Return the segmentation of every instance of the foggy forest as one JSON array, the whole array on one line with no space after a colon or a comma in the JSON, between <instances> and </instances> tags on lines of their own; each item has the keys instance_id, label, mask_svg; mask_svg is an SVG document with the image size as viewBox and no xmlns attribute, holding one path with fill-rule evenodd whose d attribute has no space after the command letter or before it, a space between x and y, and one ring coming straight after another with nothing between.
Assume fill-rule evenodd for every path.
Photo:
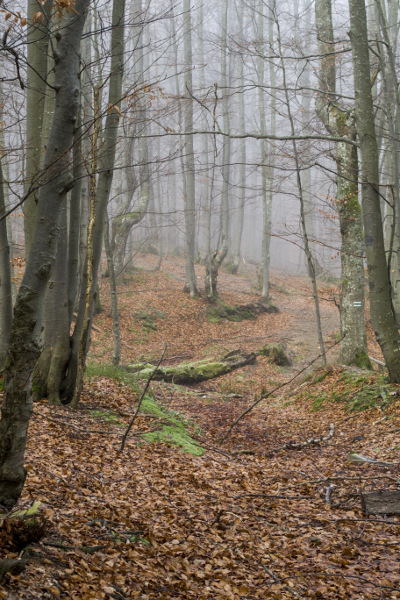
<instances>
[{"instance_id":1,"label":"foggy forest","mask_svg":"<svg viewBox=\"0 0 400 600\"><path fill-rule=\"evenodd\" d=\"M400 502L400 57L399 50L400 6L397 0L164 0L3 0L0 4L1 33L0 98L0 597L9 600L57 599L94 600L386 599L400 598L399 550Z\"/></svg>"}]
</instances>

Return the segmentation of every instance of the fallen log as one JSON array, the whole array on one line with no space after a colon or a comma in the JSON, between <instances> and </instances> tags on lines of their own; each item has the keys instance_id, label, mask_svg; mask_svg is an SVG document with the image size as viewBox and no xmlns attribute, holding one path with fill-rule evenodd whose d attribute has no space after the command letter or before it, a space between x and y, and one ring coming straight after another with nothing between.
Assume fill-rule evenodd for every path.
<instances>
[{"instance_id":1,"label":"fallen log","mask_svg":"<svg viewBox=\"0 0 400 600\"><path fill-rule=\"evenodd\" d=\"M253 353L248 354L236 349L216 361L204 360L187 363L182 363L175 366L162 366L158 367L153 376L153 380L158 380L180 384L193 384L220 376L239 368L255 362L257 354ZM140 378L147 379L149 375L154 369L154 365L147 363L131 364L119 366L130 373L135 373Z\"/></svg>"},{"instance_id":2,"label":"fallen log","mask_svg":"<svg viewBox=\"0 0 400 600\"><path fill-rule=\"evenodd\" d=\"M383 515L396 515L400 514L400 490L379 490L377 491L361 493L361 503L364 514Z\"/></svg>"}]
</instances>

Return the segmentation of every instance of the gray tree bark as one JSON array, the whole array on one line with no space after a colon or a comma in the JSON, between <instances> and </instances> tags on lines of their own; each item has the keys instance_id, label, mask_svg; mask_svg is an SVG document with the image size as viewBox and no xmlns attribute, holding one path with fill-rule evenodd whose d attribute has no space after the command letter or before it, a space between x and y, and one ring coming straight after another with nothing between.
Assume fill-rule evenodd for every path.
<instances>
[{"instance_id":1,"label":"gray tree bark","mask_svg":"<svg viewBox=\"0 0 400 600\"><path fill-rule=\"evenodd\" d=\"M35 334L36 317L43 299L57 249L60 210L71 185L71 178L69 157L79 110L79 46L89 0L77 0L73 12L66 15L57 40L55 74L57 98L52 127L45 160L46 180L40 189L37 208L37 217L32 242L32 250L29 255L24 276L17 296L4 376L4 396L0 426L0 504L11 506L15 504L22 491L26 476L26 470L23 464L29 420L33 409L31 378L33 369L39 354L39 346Z\"/></svg>"},{"instance_id":2,"label":"gray tree bark","mask_svg":"<svg viewBox=\"0 0 400 600\"><path fill-rule=\"evenodd\" d=\"M12 317L12 290L11 279L10 256L10 250L8 240L7 227L5 215L6 211L4 192L3 170L0 160L0 371L4 370L7 348L11 329Z\"/></svg>"},{"instance_id":3,"label":"gray tree bark","mask_svg":"<svg viewBox=\"0 0 400 600\"><path fill-rule=\"evenodd\" d=\"M222 156L222 184L220 210L219 239L217 247L207 260L205 279L205 291L208 301L213 302L218 298L217 283L218 272L228 252L229 244L229 202L230 180L231 142L229 137L224 140ZM221 63L221 84L223 92L222 106L223 116L223 127L225 132L230 132L229 97L228 83L229 85L228 68L227 35L228 27L228 0L224 0L222 8Z\"/></svg>"},{"instance_id":4,"label":"gray tree bark","mask_svg":"<svg viewBox=\"0 0 400 600\"><path fill-rule=\"evenodd\" d=\"M209 182L209 152L208 135L203 135L201 141L202 147L201 170L200 203L200 234L198 243L199 247L199 259L201 264L206 264L207 258L209 254L211 229L211 208ZM204 51L204 9L203 0L199 0L197 9L198 13L198 50L199 72L199 84L201 93L205 94L206 88L205 78L206 66ZM206 111L203 109L201 113L201 127L203 131L207 131L208 125Z\"/></svg>"},{"instance_id":5,"label":"gray tree bark","mask_svg":"<svg viewBox=\"0 0 400 600\"><path fill-rule=\"evenodd\" d=\"M268 299L269 292L270 241L271 237L272 203L272 182L270 181L271 169L271 158L268 153L266 139L260 140L261 160L261 194L263 217L262 244L261 283L261 296L264 300ZM263 13L264 1L260 0L258 8L258 31L259 55L257 59L258 95L259 119L261 135L265 136L267 132L266 125L265 88L264 90L265 80L264 39L264 23L265 17ZM271 107L271 121L272 129L271 133L275 134L275 112L274 107Z\"/></svg>"},{"instance_id":6,"label":"gray tree bark","mask_svg":"<svg viewBox=\"0 0 400 600\"><path fill-rule=\"evenodd\" d=\"M386 215L389 234L386 244L389 250L390 261L389 268L392 290L392 300L398 326L400 325L400 145L399 141L400 131L400 103L399 84L395 60L397 43L396 27L398 10L398 2L389 2L387 12L382 0L375 0L376 17L384 43L378 44L379 54L379 65L381 73L382 103L383 112L385 116L387 130L386 141L387 148L386 155L387 179L387 187L382 190L390 207Z\"/></svg>"},{"instance_id":7,"label":"gray tree bark","mask_svg":"<svg viewBox=\"0 0 400 600\"><path fill-rule=\"evenodd\" d=\"M150 183L149 154L148 150L149 140L145 138L148 133L146 100L144 93L138 98L136 112L137 117L133 126L132 137L138 136L138 156L139 182L134 177L132 168L127 168L128 190L128 197L124 207L119 214L112 219L111 234L111 247L113 255L116 280L117 284L125 283L126 249L129 235L135 225L142 221L148 211L150 199ZM144 74L147 70L144 63L143 36L143 26L138 28L134 46L135 64L137 68L135 80L140 91L144 85ZM129 165L134 164L134 140L127 147L127 161ZM139 197L134 208L130 208L134 192L139 186ZM137 13L142 16L142 5L141 0L136 0Z\"/></svg>"},{"instance_id":8,"label":"gray tree bark","mask_svg":"<svg viewBox=\"0 0 400 600\"><path fill-rule=\"evenodd\" d=\"M240 139L239 156L239 192L237 218L233 230L231 238L231 259L228 267L228 271L233 274L237 273L239 268L241 257L241 249L244 221L244 214L246 195L246 138ZM244 135L245 131L245 105L244 82L244 57L240 52L237 57L238 83L239 88L243 90L239 95L238 99L239 125L239 133ZM241 46L244 42L244 32L243 28L244 12L244 3L240 0L237 4L237 22L239 43Z\"/></svg>"},{"instance_id":9,"label":"gray tree bark","mask_svg":"<svg viewBox=\"0 0 400 600\"><path fill-rule=\"evenodd\" d=\"M343 338L340 346L341 360L344 364L353 364L363 367L371 367L368 357L364 321L364 267L363 263L364 245L362 234L361 209L358 198L358 160L357 149L354 145L341 142L336 144L337 181L336 202L339 215L342 244L341 248L342 294L340 310L341 320L341 334ZM355 141L356 135L353 110L339 105L336 93L336 70L335 61L332 55L332 43L334 39L331 0L316 0L315 6L318 43L321 65L319 72L320 93L317 98L317 113L329 133L337 136L348 137L349 141Z\"/></svg>"},{"instance_id":10,"label":"gray tree bark","mask_svg":"<svg viewBox=\"0 0 400 600\"><path fill-rule=\"evenodd\" d=\"M362 212L369 280L371 320L377 340L382 350L389 371L390 381L400 383L400 339L391 301L390 284L385 253L380 205L379 178L379 160L375 129L374 112L371 89L369 55L365 0L349 0L350 18L350 36L353 55L353 74L354 80L356 124L361 154L362 178Z\"/></svg>"},{"instance_id":11,"label":"gray tree bark","mask_svg":"<svg viewBox=\"0 0 400 600\"><path fill-rule=\"evenodd\" d=\"M25 196L32 188L32 192L23 204L25 239L25 252L27 257L30 250L35 223L39 184L38 177L40 173L43 153L41 145L43 116L47 87L46 81L47 77L47 54L49 39L49 20L52 0L46 0L41 7L36 0L28 0L27 56L27 93L26 104L27 108L26 131L26 162L25 171L26 179L24 188ZM43 19L33 19L34 13L42 12Z\"/></svg>"},{"instance_id":12,"label":"gray tree bark","mask_svg":"<svg viewBox=\"0 0 400 600\"><path fill-rule=\"evenodd\" d=\"M122 95L122 87L124 67L124 30L125 0L113 0L111 47L111 67L109 83L108 110L103 135L102 153L99 157L98 165L99 173L97 184L95 202L95 214L90 216L88 230L88 245L86 282L81 291L78 315L72 341L72 350L71 357L68 367L67 393L71 400L71 407L76 408L79 402L83 384L84 369L87 355L90 345L90 335L97 284L97 278L101 255L104 233L104 225L113 176L113 171L115 160L120 110ZM92 238L89 242L89 232Z\"/></svg>"},{"instance_id":13,"label":"gray tree bark","mask_svg":"<svg viewBox=\"0 0 400 600\"><path fill-rule=\"evenodd\" d=\"M193 298L198 295L194 266L195 256L195 235L196 231L195 224L196 211L195 200L196 200L195 177L194 144L192 135L188 135L185 141L184 150L185 168L184 179L185 177L184 194L184 208L186 231L185 239L186 249L185 289L190 295ZM192 56L191 11L191 0L183 0L183 18L184 52L185 71L184 84L185 88L184 93L186 97L184 107L184 127L186 132L193 132L193 103L192 96L193 92L192 75L192 68L193 60Z\"/></svg>"},{"instance_id":14,"label":"gray tree bark","mask_svg":"<svg viewBox=\"0 0 400 600\"><path fill-rule=\"evenodd\" d=\"M120 361L121 349L120 329L118 308L117 285L116 281L113 257L110 244L109 219L107 214L105 221L104 230L104 243L107 261L107 265L109 276L110 286L111 306L113 325L113 338L114 342L113 347L112 365L118 365Z\"/></svg>"}]
</instances>

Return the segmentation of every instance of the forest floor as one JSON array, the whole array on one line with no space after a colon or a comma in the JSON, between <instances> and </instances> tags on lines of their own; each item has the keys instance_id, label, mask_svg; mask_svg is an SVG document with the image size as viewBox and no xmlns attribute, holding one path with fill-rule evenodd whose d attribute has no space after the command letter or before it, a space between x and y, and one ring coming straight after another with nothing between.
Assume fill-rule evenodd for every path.
<instances>
[{"instance_id":1,"label":"forest floor","mask_svg":"<svg viewBox=\"0 0 400 600\"><path fill-rule=\"evenodd\" d=\"M130 599L146 600L337 599L400 599L400 517L363 515L359 493L379 489L399 489L400 386L388 385L383 374L348 370L337 363L337 345L327 354L332 365L324 371L317 360L308 366L319 354L311 288L306 278L272 274L272 302L280 309L278 314L263 314L253 321L210 323L204 298L192 300L182 291L184 266L177 258L165 261L160 272L154 271L155 257L140 256L130 284L119 288L123 365L145 359L156 363L167 344L163 365L219 357L236 348L252 353L267 343L284 343L293 365L281 368L265 357L230 374L188 387L152 381L151 395L133 425L124 450L120 451L122 437L137 405L140 388L132 379L108 367L112 354L112 329L107 279L101 289L104 312L96 317L85 389L78 410L54 406L43 400L35 405L26 457L28 476L18 508L42 501L41 514L46 520L45 537L29 547L30 558L25 571L0 582L0 597L9 600L68 598L75 600ZM257 302L256 271L251 265L238 276L221 273L219 283L221 299L230 306ZM323 331L327 348L338 340L340 314L333 300L337 291L333 284L320 284ZM298 377L264 401L242 419L221 444L231 424L261 393L290 380L298 373ZM177 446L171 433L170 442L148 443L142 436L147 431L153 436L170 431L173 422L183 434ZM9 527L0 531L4 557L17 557L15 534ZM349 462L352 451L389 464ZM371 335L369 354L379 359L379 350ZM204 269L198 267L200 289Z\"/></svg>"}]
</instances>

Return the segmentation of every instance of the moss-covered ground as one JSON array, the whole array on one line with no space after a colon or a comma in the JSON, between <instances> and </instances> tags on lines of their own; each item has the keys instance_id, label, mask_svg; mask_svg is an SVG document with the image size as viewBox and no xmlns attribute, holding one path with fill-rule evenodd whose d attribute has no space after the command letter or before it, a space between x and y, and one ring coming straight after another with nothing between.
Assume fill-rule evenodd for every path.
<instances>
[{"instance_id":1,"label":"moss-covered ground","mask_svg":"<svg viewBox=\"0 0 400 600\"><path fill-rule=\"evenodd\" d=\"M326 408L331 404L339 404L348 412L362 411L371 408L377 408L384 410L389 407L393 401L397 399L398 391L398 385L389 383L386 375L366 370L354 369L337 366L324 369L320 369L307 376L296 396L296 400L305 401L310 404L310 410L314 412Z\"/></svg>"}]
</instances>

